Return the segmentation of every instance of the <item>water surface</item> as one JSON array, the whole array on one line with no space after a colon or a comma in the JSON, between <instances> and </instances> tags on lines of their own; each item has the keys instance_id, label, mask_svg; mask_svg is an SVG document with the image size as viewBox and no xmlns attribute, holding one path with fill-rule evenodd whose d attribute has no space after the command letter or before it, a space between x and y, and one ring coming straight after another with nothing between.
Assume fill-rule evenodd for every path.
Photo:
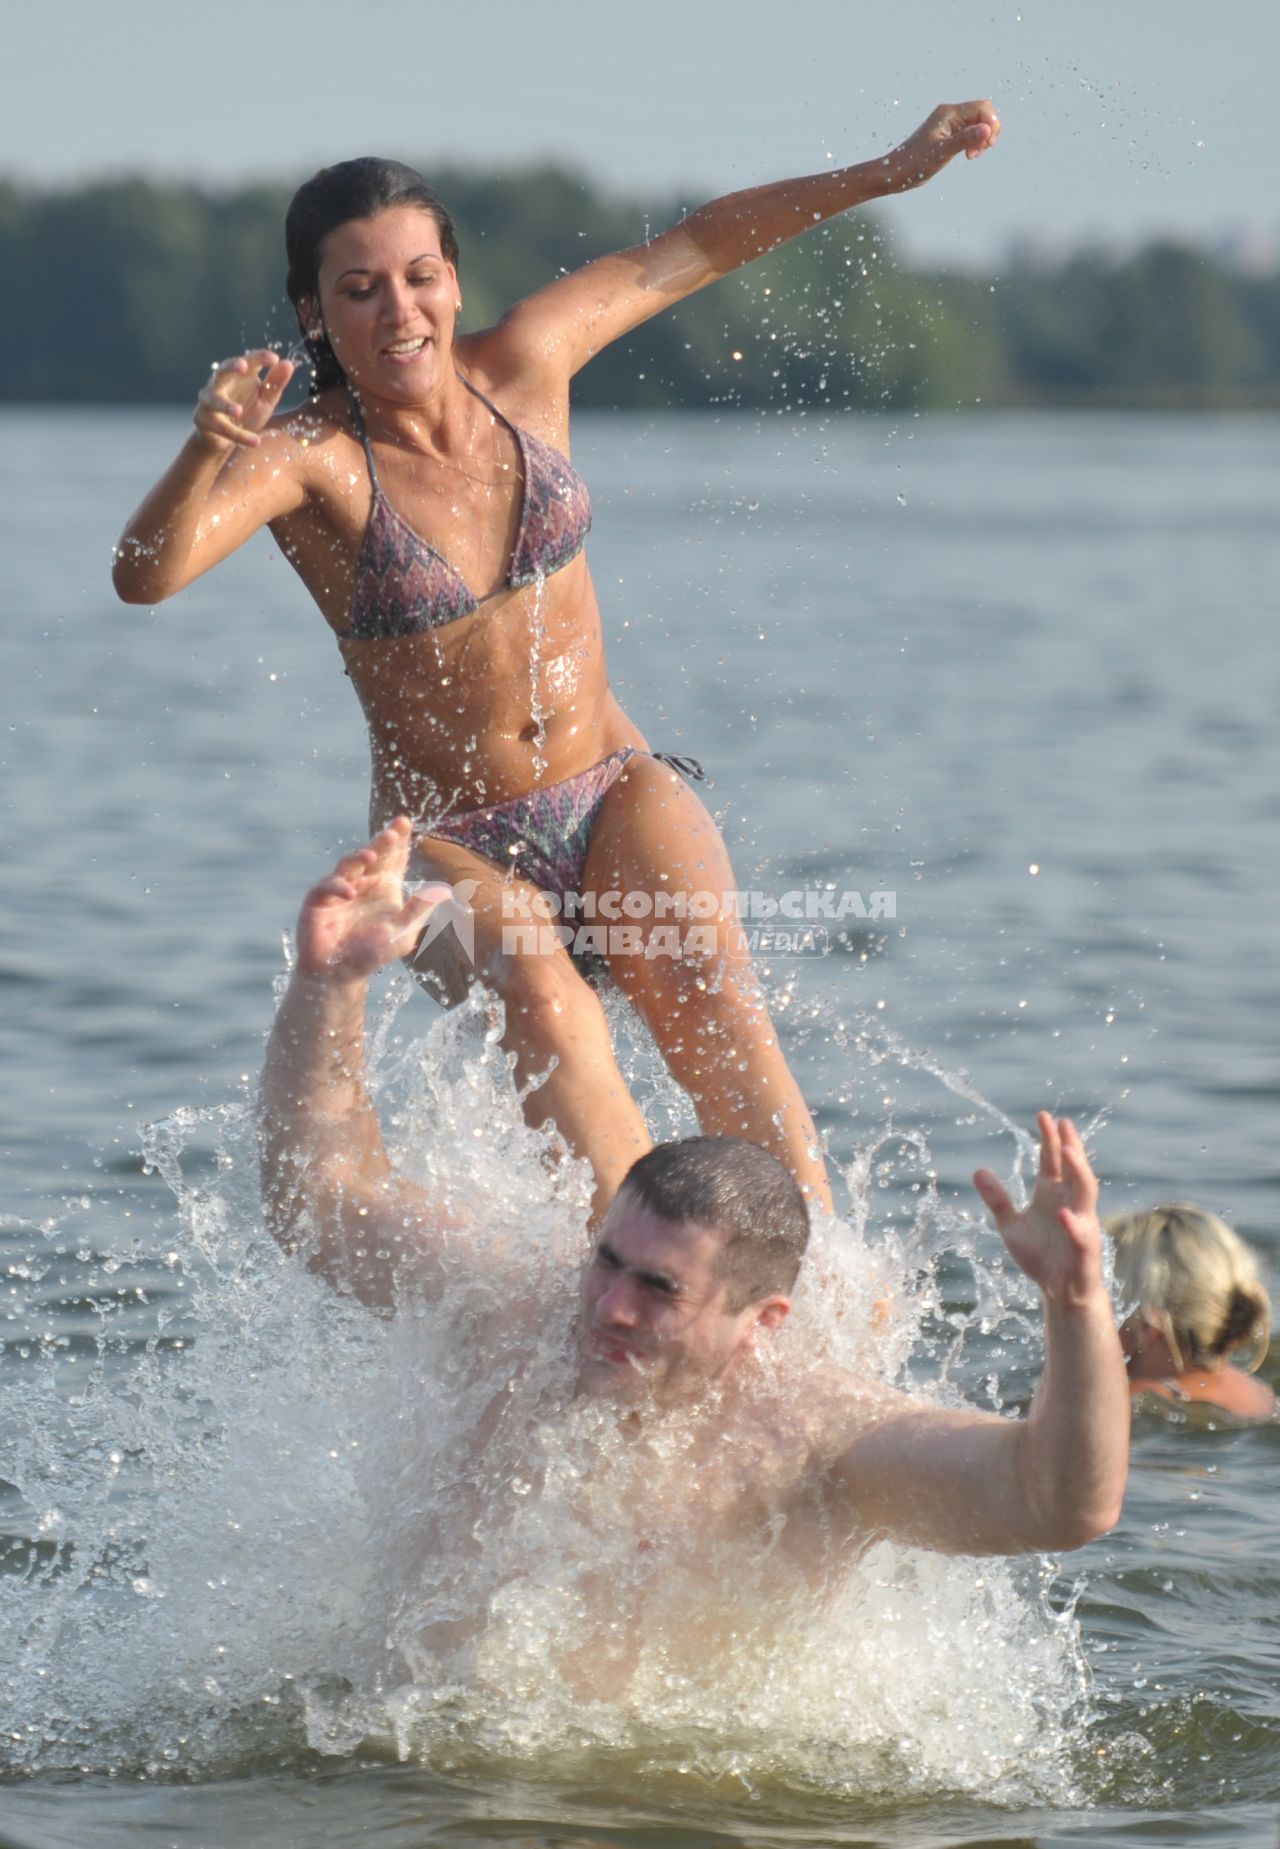
<instances>
[{"instance_id":1,"label":"water surface","mask_svg":"<svg viewBox=\"0 0 1280 1849\"><path fill-rule=\"evenodd\" d=\"M872 1777L856 1724L788 1753L759 1740L691 1755L694 1742L636 1735L575 1760L513 1755L490 1740L449 1764L340 1743L314 1751L281 1678L355 1614L330 1668L362 1650L359 1499L310 1479L280 1446L279 1338L317 1340L332 1312L280 1278L276 1350L255 1281L231 1264L252 1209L239 1126L298 894L364 823L365 742L334 644L267 539L157 613L117 606L107 580L112 535L182 433L173 412L6 413L8 621L1 647L9 895L0 930L4 1071L7 1477L41 1475L49 1495L7 1504L10 1780L0 1790L0 1839L17 1844L430 1842L802 1843L1272 1843L1276 1841L1278 1433L1139 1425L1132 1489L1118 1534L1051 1573L1011 1568L992 1607L1013 1640L965 1632L984 1608L970 1580L931 1590L939 1719L924 1726L917 1643L902 1659L914 1745L902 1766ZM583 416L575 451L597 501L591 554L622 698L657 746L703 757L742 885L895 891L897 917L829 957L771 969L790 1053L876 1242L956 1243L910 1369L928 1379L945 1358L971 1397L1017 1403L1034 1376L1014 1297L985 1330L970 1308L997 1259L963 1209L972 1167L1013 1161L1006 1128L1049 1103L1087 1121L1112 1208L1176 1195L1203 1200L1273 1254L1280 1179L1269 1133L1275 1097L1278 734L1276 420L737 418ZM216 1715L220 1743L176 1746L137 1690L206 1664L212 1611L241 1655ZM97 1592L59 1550L80 1534L137 1534L153 1556L230 1583L190 1594L185 1616L144 1590L129 1621L111 1601L154 1563L107 1562ZM258 1420L257 1446L223 1448L226 1480L268 1534L258 1551L203 1554L216 1480L178 1415L189 1394L207 1435ZM1028 1704L1025 1778L1012 1769L1016 1718L1001 1710L987 1770L961 1715L967 1649L1019 1689L1064 1679L1040 1713ZM170 1479L102 1478L96 1453L137 1416ZM178 1111L184 1196L140 1168L144 1125ZM302 1366L296 1412L356 1423L357 1409ZM340 1385L355 1382L360 1333L337 1328ZM404 1032L426 1033L433 1011L415 997ZM941 1203L917 1225L934 1173Z\"/></svg>"}]
</instances>

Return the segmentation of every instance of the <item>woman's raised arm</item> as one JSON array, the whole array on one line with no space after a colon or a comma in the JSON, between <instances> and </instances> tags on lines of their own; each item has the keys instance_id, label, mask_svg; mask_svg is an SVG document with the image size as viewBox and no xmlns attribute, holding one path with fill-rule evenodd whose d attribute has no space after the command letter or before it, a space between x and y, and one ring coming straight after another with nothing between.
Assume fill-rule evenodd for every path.
<instances>
[{"instance_id":1,"label":"woman's raised arm","mask_svg":"<svg viewBox=\"0 0 1280 1849\"><path fill-rule=\"evenodd\" d=\"M199 395L194 415L195 431L128 523L115 549L112 577L117 594L127 603L155 604L175 594L238 548L259 528L302 505L304 486L281 452L293 446L286 432L265 430L294 371L292 363L262 349L217 366Z\"/></svg>"},{"instance_id":2,"label":"woman's raised arm","mask_svg":"<svg viewBox=\"0 0 1280 1849\"><path fill-rule=\"evenodd\" d=\"M993 145L1001 130L993 104L986 100L939 106L913 134L888 154L851 166L753 188L717 199L646 244L606 256L545 287L515 306L488 338L498 347L544 366L550 360L571 376L607 345L666 308L814 226L856 206L923 185L960 153L974 159Z\"/></svg>"}]
</instances>

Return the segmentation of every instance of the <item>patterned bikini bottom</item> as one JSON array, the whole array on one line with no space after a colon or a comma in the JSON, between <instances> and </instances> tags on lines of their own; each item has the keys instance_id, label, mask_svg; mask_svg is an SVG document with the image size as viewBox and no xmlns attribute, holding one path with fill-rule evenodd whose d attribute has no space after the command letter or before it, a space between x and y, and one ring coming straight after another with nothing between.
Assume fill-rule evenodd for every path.
<instances>
[{"instance_id":1,"label":"patterned bikini bottom","mask_svg":"<svg viewBox=\"0 0 1280 1849\"><path fill-rule=\"evenodd\" d=\"M664 753L645 754L625 746L580 774L498 804L424 823L423 837L454 842L543 891L565 894L579 891L594 824L606 796L633 756L650 755L692 781L706 781L702 765L693 758Z\"/></svg>"}]
</instances>

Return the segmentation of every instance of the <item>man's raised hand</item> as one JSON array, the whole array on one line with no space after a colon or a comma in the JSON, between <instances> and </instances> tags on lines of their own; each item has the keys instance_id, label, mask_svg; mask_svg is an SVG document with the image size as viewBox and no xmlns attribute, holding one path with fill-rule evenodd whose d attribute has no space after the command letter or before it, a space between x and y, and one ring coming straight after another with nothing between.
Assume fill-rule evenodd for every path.
<instances>
[{"instance_id":1,"label":"man's raised hand","mask_svg":"<svg viewBox=\"0 0 1280 1849\"><path fill-rule=\"evenodd\" d=\"M406 899L403 883L412 841L411 823L402 815L364 847L340 858L332 874L311 888L304 898L297 926L297 971L304 976L323 976L342 982L360 981L410 950L432 907L450 896L448 886L429 887Z\"/></svg>"},{"instance_id":2,"label":"man's raised hand","mask_svg":"<svg viewBox=\"0 0 1280 1849\"><path fill-rule=\"evenodd\" d=\"M1055 1120L1049 1112L1041 1112L1037 1120L1041 1139L1038 1175L1031 1201L1018 1213L1005 1187L991 1170L978 1170L973 1181L1014 1260L1050 1300L1068 1305L1082 1303L1101 1287L1101 1231L1096 1212L1099 1186L1076 1128L1069 1119Z\"/></svg>"}]
</instances>

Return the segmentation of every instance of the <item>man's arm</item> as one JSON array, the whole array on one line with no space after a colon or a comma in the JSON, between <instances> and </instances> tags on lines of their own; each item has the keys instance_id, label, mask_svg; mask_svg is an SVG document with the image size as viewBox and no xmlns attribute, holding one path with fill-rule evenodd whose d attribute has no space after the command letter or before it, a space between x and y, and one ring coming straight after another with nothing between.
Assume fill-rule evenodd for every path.
<instances>
[{"instance_id":1,"label":"man's arm","mask_svg":"<svg viewBox=\"0 0 1280 1849\"><path fill-rule=\"evenodd\" d=\"M1028 1418L1010 1422L991 1415L933 1407L899 1394L870 1397L852 1414L858 1429L840 1455L830 1485L845 1517L861 1531L876 1531L942 1552L1002 1554L1075 1548L1107 1532L1119 1519L1127 1472L1130 1409L1123 1355L1101 1272L1101 1232L1096 1213L1098 1186L1074 1125L1040 1114L1040 1170L1031 1204L1018 1214L1001 1182L987 1170L974 1180L1017 1264L1041 1287L1045 1308L1046 1365Z\"/></svg>"},{"instance_id":2,"label":"man's arm","mask_svg":"<svg viewBox=\"0 0 1280 1849\"><path fill-rule=\"evenodd\" d=\"M423 893L405 901L402 884L411 838L409 821L401 817L365 848L340 860L333 873L306 894L298 922L296 964L270 1034L259 1096L263 1196L271 1232L286 1249L301 1252L309 1266L372 1306L391 1307L397 1274L404 1268L430 1278L443 1228L425 1192L404 1180L390 1164L364 1078L364 1024L368 976L406 950L438 895Z\"/></svg>"}]
</instances>

